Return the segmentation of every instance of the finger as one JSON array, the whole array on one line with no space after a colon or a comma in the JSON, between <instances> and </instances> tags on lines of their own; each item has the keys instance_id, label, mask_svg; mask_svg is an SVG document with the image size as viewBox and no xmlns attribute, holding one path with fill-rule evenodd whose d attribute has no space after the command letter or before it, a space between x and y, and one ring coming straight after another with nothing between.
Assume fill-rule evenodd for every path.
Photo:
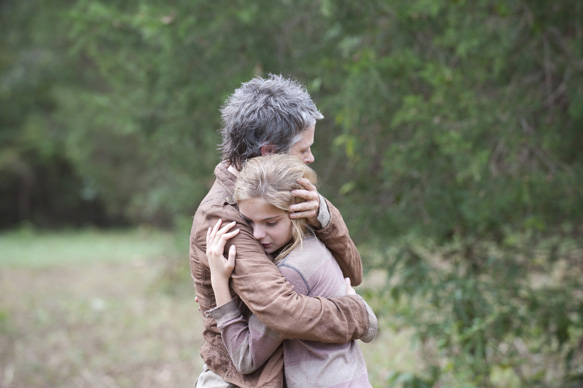
<instances>
[{"instance_id":1,"label":"finger","mask_svg":"<svg viewBox=\"0 0 583 388\"><path fill-rule=\"evenodd\" d=\"M298 203L290 206L290 211L294 212L309 211L317 211L319 207L319 201L313 200L311 201Z\"/></svg>"},{"instance_id":2,"label":"finger","mask_svg":"<svg viewBox=\"0 0 583 388\"><path fill-rule=\"evenodd\" d=\"M226 242L238 234L240 230L238 229L235 230L229 233L227 233L221 236L221 240Z\"/></svg>"},{"instance_id":3,"label":"finger","mask_svg":"<svg viewBox=\"0 0 583 388\"><path fill-rule=\"evenodd\" d=\"M213 228L213 231L215 231L219 229L222 224L222 219L218 219L216 223Z\"/></svg>"},{"instance_id":4,"label":"finger","mask_svg":"<svg viewBox=\"0 0 583 388\"><path fill-rule=\"evenodd\" d=\"M222 244L224 249L224 243L238 233L238 229L237 231L227 232L231 229L236 225L235 221L232 222L226 225L218 231L214 237L214 244L220 245ZM229 236L226 239L225 236Z\"/></svg>"},{"instance_id":5,"label":"finger","mask_svg":"<svg viewBox=\"0 0 583 388\"><path fill-rule=\"evenodd\" d=\"M307 201L312 201L317 200L319 199L317 191L312 191L306 190L296 189L291 191L292 195L297 198L300 198Z\"/></svg>"},{"instance_id":6,"label":"finger","mask_svg":"<svg viewBox=\"0 0 583 388\"><path fill-rule=\"evenodd\" d=\"M229 250L228 258L227 263L227 267L230 268L234 268L235 266L236 249L235 245L232 245Z\"/></svg>"},{"instance_id":7,"label":"finger","mask_svg":"<svg viewBox=\"0 0 583 388\"><path fill-rule=\"evenodd\" d=\"M239 233L239 229L236 230L230 233L223 235L218 239L216 241L216 245L221 252L223 252L227 241Z\"/></svg>"},{"instance_id":8,"label":"finger","mask_svg":"<svg viewBox=\"0 0 583 388\"><path fill-rule=\"evenodd\" d=\"M236 224L236 223L237 222L233 221L228 224L227 224L222 228L218 231L217 235L221 235L227 232L233 228Z\"/></svg>"},{"instance_id":9,"label":"finger","mask_svg":"<svg viewBox=\"0 0 583 388\"><path fill-rule=\"evenodd\" d=\"M223 234L237 224L234 220L230 223L225 225L223 228L219 229L218 228L220 225L218 221L215 227L211 233L209 244L209 245L213 245L220 244L220 239ZM222 225L222 220L219 220L221 223Z\"/></svg>"},{"instance_id":10,"label":"finger","mask_svg":"<svg viewBox=\"0 0 583 388\"><path fill-rule=\"evenodd\" d=\"M219 228L222 223L222 221L223 220L219 219L213 228L209 236L209 243L211 244L214 242L216 234Z\"/></svg>"},{"instance_id":11,"label":"finger","mask_svg":"<svg viewBox=\"0 0 583 388\"><path fill-rule=\"evenodd\" d=\"M318 211L320 203L320 199L317 191L297 190L293 190L291 193L297 198L303 200L290 206L290 211L294 212L311 210L312 209Z\"/></svg>"},{"instance_id":12,"label":"finger","mask_svg":"<svg viewBox=\"0 0 583 388\"><path fill-rule=\"evenodd\" d=\"M315 200L298 203L290 206L291 218L306 218L317 217L319 210L320 201L319 200Z\"/></svg>"},{"instance_id":13,"label":"finger","mask_svg":"<svg viewBox=\"0 0 583 388\"><path fill-rule=\"evenodd\" d=\"M309 219L316 218L318 213L316 212L318 211L308 211L304 212L294 212L289 214L289 217L292 219L299 219L304 218Z\"/></svg>"},{"instance_id":14,"label":"finger","mask_svg":"<svg viewBox=\"0 0 583 388\"><path fill-rule=\"evenodd\" d=\"M225 248L226 242L233 237L239 233L239 229L237 229L229 233L224 233L224 231L219 231L215 237L214 241L210 244L210 252L215 255L222 256Z\"/></svg>"},{"instance_id":15,"label":"finger","mask_svg":"<svg viewBox=\"0 0 583 388\"><path fill-rule=\"evenodd\" d=\"M311 191L317 191L316 187L307 179L305 178L300 178L298 179L297 180L297 184L298 183L306 189L306 190Z\"/></svg>"}]
</instances>

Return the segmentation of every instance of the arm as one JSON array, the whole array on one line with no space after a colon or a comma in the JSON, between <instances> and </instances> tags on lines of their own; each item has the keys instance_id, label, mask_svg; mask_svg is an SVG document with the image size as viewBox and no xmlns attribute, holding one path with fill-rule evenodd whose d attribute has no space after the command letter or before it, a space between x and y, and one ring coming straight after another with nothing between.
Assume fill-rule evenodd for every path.
<instances>
[{"instance_id":1,"label":"arm","mask_svg":"<svg viewBox=\"0 0 583 388\"><path fill-rule=\"evenodd\" d=\"M279 333L284 338L294 338L331 343L345 343L351 340L361 338L369 332L370 324L366 305L359 296L346 296L335 298L312 298L296 293L277 268L267 256L259 243L254 239L252 229L240 217L235 207L230 219L238 219L239 234L229 241L227 245L237 245L237 263L231 278L231 287L255 315L271 329Z\"/></svg>"},{"instance_id":2,"label":"arm","mask_svg":"<svg viewBox=\"0 0 583 388\"><path fill-rule=\"evenodd\" d=\"M362 283L363 275L362 263L360 255L355 245L350 237L348 229L339 211L329 201L325 200L327 206L330 214L330 223L325 227L315 231L316 236L325 244L339 264L344 276L350 278L352 283L356 286Z\"/></svg>"},{"instance_id":3,"label":"arm","mask_svg":"<svg viewBox=\"0 0 583 388\"><path fill-rule=\"evenodd\" d=\"M218 220L214 227L209 227L207 231L206 244L206 253L209 263L209 267L211 274L211 282L217 306L223 305L231 301L232 298L229 287L229 280L235 265L236 248L233 244L229 249L228 260L223 255L226 242L237 234L240 230L229 231L234 227L236 223L232 222L219 229L222 224L222 220Z\"/></svg>"},{"instance_id":4,"label":"arm","mask_svg":"<svg viewBox=\"0 0 583 388\"><path fill-rule=\"evenodd\" d=\"M304 187L304 190L292 190L293 195L304 200L303 202L290 206L290 218L306 218L309 224L314 227L317 236L329 249L339 264L345 277L349 277L354 285L358 285L362 283L363 274L361 258L359 253L349 234L348 230L340 213L331 203L318 194L316 187L307 179L302 178L297 181Z\"/></svg>"},{"instance_id":5,"label":"arm","mask_svg":"<svg viewBox=\"0 0 583 388\"><path fill-rule=\"evenodd\" d=\"M369 316L370 326L367 335L361 338L361 341L367 343L371 342L376 336L378 332L378 320L375 313L365 300L363 300L366 305L367 311ZM354 289L351 285L351 281L350 278L345 278L346 284L346 295L358 295Z\"/></svg>"},{"instance_id":6,"label":"arm","mask_svg":"<svg viewBox=\"0 0 583 388\"><path fill-rule=\"evenodd\" d=\"M253 315L249 318L249 322L243 317L237 305L231 296L229 288L229 280L235 266L235 260L236 250L235 245L231 245L227 260L223 255L226 242L237 234L238 230L230 231L235 225L234 221L219 229L223 221L219 220L214 227L208 229L206 241L206 254L209 261L209 266L211 273L211 281L217 307L206 312L216 320L225 346L236 368L240 373L249 374L260 368L277 349L282 341L278 334L268 328Z\"/></svg>"},{"instance_id":7,"label":"arm","mask_svg":"<svg viewBox=\"0 0 583 388\"><path fill-rule=\"evenodd\" d=\"M248 374L253 372L260 368L282 343L281 337L275 332L265 326L255 315L251 315L248 321L243 317L234 300L209 311L208 314L215 318L226 348L237 370L243 374Z\"/></svg>"},{"instance_id":8,"label":"arm","mask_svg":"<svg viewBox=\"0 0 583 388\"><path fill-rule=\"evenodd\" d=\"M265 326L255 315L251 315L248 322L241 314L234 300L209 311L208 314L214 318L220 331L226 348L234 364L238 371L245 374L254 372L262 365L281 344L282 340L280 336ZM311 286L307 282L299 270L295 266L282 265L278 268L298 293L305 295L309 294ZM211 272L217 267L220 275L223 269L232 270L229 260L222 258L222 248L215 257L209 256L209 262L211 262ZM370 342L376 334L378 325L374 313L368 308L371 320L371 326L373 330L370 335L362 338L363 342ZM350 280L346 277L346 294L356 295L355 291L350 285ZM213 266L215 260L222 267Z\"/></svg>"}]
</instances>

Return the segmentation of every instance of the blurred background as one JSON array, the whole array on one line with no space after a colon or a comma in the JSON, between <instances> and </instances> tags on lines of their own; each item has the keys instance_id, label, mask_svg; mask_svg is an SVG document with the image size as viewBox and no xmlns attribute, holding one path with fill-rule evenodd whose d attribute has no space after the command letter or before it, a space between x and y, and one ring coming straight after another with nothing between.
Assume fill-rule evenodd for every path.
<instances>
[{"instance_id":1,"label":"blurred background","mask_svg":"<svg viewBox=\"0 0 583 388\"><path fill-rule=\"evenodd\" d=\"M0 5L0 387L191 387L200 371L201 324L188 269L188 237L194 211L212 183L218 152L221 104L244 81L271 73L292 76L305 85L325 118L318 123L313 151L324 194L341 210L362 255L366 281L358 289L379 315L381 330L375 343L361 345L374 387L583 387L583 3L579 0L370 0L149 1L141 0L1 0Z\"/></svg>"}]
</instances>

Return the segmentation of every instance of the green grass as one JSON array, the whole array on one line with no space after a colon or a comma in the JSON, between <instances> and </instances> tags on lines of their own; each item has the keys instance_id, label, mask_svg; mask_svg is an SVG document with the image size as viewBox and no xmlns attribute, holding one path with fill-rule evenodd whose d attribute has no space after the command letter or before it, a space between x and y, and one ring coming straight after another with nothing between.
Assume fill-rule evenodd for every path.
<instances>
[{"instance_id":1,"label":"green grass","mask_svg":"<svg viewBox=\"0 0 583 388\"><path fill-rule=\"evenodd\" d=\"M142 228L112 231L100 231L87 229L53 232L42 231L38 232L28 229L23 229L0 233L0 266L19 266L32 267L97 262L125 262L133 260L145 260L179 255L179 248L175 238L171 233ZM188 239L185 238L182 245L183 253L188 251Z\"/></svg>"}]
</instances>

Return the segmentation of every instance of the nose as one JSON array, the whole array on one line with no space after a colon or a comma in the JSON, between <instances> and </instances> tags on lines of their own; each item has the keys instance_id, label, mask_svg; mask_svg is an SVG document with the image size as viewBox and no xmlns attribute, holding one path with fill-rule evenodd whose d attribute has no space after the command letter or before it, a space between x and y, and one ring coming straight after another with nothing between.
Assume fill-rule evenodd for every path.
<instances>
[{"instance_id":1,"label":"nose","mask_svg":"<svg viewBox=\"0 0 583 388\"><path fill-rule=\"evenodd\" d=\"M315 159L311 151L312 150L308 150L306 155L304 157L303 162L306 164L314 163Z\"/></svg>"},{"instance_id":2,"label":"nose","mask_svg":"<svg viewBox=\"0 0 583 388\"><path fill-rule=\"evenodd\" d=\"M261 227L257 227L257 225L253 230L253 234L255 239L258 240L260 240L264 238L265 237L265 233Z\"/></svg>"}]
</instances>

